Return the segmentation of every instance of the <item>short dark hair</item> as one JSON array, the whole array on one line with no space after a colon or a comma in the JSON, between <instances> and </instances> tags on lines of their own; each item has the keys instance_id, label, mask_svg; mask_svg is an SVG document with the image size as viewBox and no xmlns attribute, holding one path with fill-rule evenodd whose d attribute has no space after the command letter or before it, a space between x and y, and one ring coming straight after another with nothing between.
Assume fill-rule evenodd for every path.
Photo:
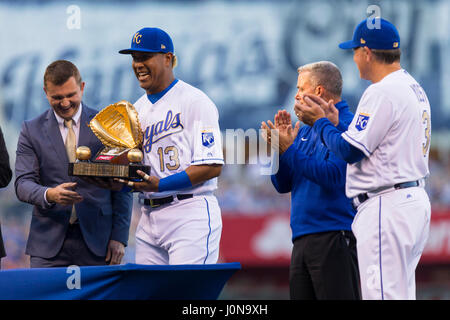
<instances>
[{"instance_id":1,"label":"short dark hair","mask_svg":"<svg viewBox=\"0 0 450 320\"><path fill-rule=\"evenodd\" d=\"M317 62L311 63L305 65L298 68L298 73L307 72L312 72L309 80L311 85L315 87L321 85L331 94L336 97L341 97L342 90L343 86L343 81L341 73L338 67L333 63L329 61L321 61Z\"/></svg>"},{"instance_id":2,"label":"short dark hair","mask_svg":"<svg viewBox=\"0 0 450 320\"><path fill-rule=\"evenodd\" d=\"M401 54L401 50L399 49L387 50L371 49L371 50L375 57L378 61L387 64L391 64L395 62L399 62L400 60Z\"/></svg>"},{"instance_id":3,"label":"short dark hair","mask_svg":"<svg viewBox=\"0 0 450 320\"><path fill-rule=\"evenodd\" d=\"M65 83L69 78L73 76L76 82L80 87L82 81L80 73L78 69L72 62L65 60L57 60L48 65L44 74L44 86L46 89L48 81L49 82L55 85L61 85Z\"/></svg>"}]
</instances>

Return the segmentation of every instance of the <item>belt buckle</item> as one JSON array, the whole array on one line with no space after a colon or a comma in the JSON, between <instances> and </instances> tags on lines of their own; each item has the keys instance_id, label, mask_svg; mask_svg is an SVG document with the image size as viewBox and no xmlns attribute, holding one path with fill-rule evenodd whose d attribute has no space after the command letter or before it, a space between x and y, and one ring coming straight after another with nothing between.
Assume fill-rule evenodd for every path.
<instances>
[{"instance_id":1,"label":"belt buckle","mask_svg":"<svg viewBox=\"0 0 450 320\"><path fill-rule=\"evenodd\" d=\"M150 200L150 204L151 208L156 208L161 206L160 204L154 203L154 199L148 199Z\"/></svg>"}]
</instances>

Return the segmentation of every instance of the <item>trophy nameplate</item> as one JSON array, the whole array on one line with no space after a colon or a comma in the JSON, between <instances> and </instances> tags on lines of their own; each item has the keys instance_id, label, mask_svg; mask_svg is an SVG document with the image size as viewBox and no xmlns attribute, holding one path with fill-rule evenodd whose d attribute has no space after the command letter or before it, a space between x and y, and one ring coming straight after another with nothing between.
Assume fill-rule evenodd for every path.
<instances>
[{"instance_id":1,"label":"trophy nameplate","mask_svg":"<svg viewBox=\"0 0 450 320\"><path fill-rule=\"evenodd\" d=\"M76 153L77 161L73 163L69 163L69 176L77 176L134 179L142 179L136 172L138 169L150 175L150 167L141 163L143 156L142 152L138 149L141 145L143 140L143 136L138 118L138 114L133 105L126 101L121 101L106 107L102 110L90 121L89 126L93 132L105 147L97 153L92 162L89 160L91 156L91 152L89 148L84 146L78 147Z\"/></svg>"}]
</instances>

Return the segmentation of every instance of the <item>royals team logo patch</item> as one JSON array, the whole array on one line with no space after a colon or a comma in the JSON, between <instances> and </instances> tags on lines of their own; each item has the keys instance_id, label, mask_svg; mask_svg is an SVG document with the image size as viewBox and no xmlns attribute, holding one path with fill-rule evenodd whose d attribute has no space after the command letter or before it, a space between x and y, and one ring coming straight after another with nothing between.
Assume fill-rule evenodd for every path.
<instances>
[{"instance_id":1,"label":"royals team logo patch","mask_svg":"<svg viewBox=\"0 0 450 320\"><path fill-rule=\"evenodd\" d=\"M213 132L202 132L202 142L203 146L204 146L209 148L213 146L215 141L214 142L214 137Z\"/></svg>"},{"instance_id":2,"label":"royals team logo patch","mask_svg":"<svg viewBox=\"0 0 450 320\"><path fill-rule=\"evenodd\" d=\"M369 114L361 113L358 116L355 127L358 131L362 131L362 130L366 129L370 116Z\"/></svg>"}]
</instances>

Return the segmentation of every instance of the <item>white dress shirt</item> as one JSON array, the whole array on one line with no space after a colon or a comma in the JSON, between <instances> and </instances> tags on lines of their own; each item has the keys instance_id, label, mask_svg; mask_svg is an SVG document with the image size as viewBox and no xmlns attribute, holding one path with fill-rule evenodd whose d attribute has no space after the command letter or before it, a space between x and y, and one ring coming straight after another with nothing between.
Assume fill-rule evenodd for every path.
<instances>
[{"instance_id":1,"label":"white dress shirt","mask_svg":"<svg viewBox=\"0 0 450 320\"><path fill-rule=\"evenodd\" d=\"M78 145L79 137L82 107L82 106L81 102L80 105L77 111L72 118L73 122L72 123L72 127L75 133L77 145ZM63 141L64 143L65 141L67 136L68 130L64 123L64 119L61 117L53 110L55 116L60 130ZM44 194L44 198L47 205L52 205L48 202L47 198L47 194L48 188L47 188Z\"/></svg>"}]
</instances>

